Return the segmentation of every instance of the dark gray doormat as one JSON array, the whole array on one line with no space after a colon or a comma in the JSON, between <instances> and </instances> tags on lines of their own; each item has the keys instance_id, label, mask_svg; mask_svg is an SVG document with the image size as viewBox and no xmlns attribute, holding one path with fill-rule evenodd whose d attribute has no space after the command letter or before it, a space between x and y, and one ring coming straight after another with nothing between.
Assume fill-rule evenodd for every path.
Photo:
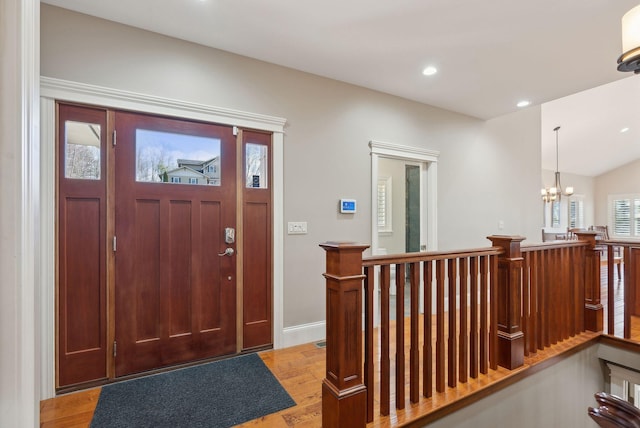
<instances>
[{"instance_id":1,"label":"dark gray doormat","mask_svg":"<svg viewBox=\"0 0 640 428\"><path fill-rule=\"evenodd\" d=\"M149 427L187 427L191 428L210 427L230 427L296 405L293 400L265 365L257 354L249 354L228 359L109 385L103 386L90 428Z\"/></svg>"}]
</instances>

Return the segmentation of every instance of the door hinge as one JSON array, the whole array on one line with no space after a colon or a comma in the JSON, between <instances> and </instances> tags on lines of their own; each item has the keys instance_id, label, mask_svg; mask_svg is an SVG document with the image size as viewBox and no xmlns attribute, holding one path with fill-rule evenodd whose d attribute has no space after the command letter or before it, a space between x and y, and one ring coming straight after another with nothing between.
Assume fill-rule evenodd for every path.
<instances>
[{"instance_id":1,"label":"door hinge","mask_svg":"<svg viewBox=\"0 0 640 428\"><path fill-rule=\"evenodd\" d=\"M238 128L237 126L233 126L233 135L236 136L238 135Z\"/></svg>"},{"instance_id":2,"label":"door hinge","mask_svg":"<svg viewBox=\"0 0 640 428\"><path fill-rule=\"evenodd\" d=\"M113 357L116 357L117 355L117 343L115 340L113 343Z\"/></svg>"},{"instance_id":3,"label":"door hinge","mask_svg":"<svg viewBox=\"0 0 640 428\"><path fill-rule=\"evenodd\" d=\"M117 240L116 236L113 236L112 244L112 248L113 252L116 252L117 248Z\"/></svg>"},{"instance_id":4,"label":"door hinge","mask_svg":"<svg viewBox=\"0 0 640 428\"><path fill-rule=\"evenodd\" d=\"M112 145L115 147L117 143L117 134L116 130L113 130L112 141Z\"/></svg>"}]
</instances>

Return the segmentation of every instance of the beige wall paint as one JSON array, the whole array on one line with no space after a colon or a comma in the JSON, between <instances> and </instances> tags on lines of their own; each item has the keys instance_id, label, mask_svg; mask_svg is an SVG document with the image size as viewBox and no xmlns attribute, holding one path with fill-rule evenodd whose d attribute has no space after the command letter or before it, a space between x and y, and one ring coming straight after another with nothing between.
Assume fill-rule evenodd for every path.
<instances>
[{"instance_id":1,"label":"beige wall paint","mask_svg":"<svg viewBox=\"0 0 640 428\"><path fill-rule=\"evenodd\" d=\"M608 199L609 195L631 194L636 194L640 193L640 160L635 160L614 170L596 177L595 180L595 222L600 225L605 225L609 223L608 212Z\"/></svg>"},{"instance_id":2,"label":"beige wall paint","mask_svg":"<svg viewBox=\"0 0 640 428\"><path fill-rule=\"evenodd\" d=\"M42 4L42 75L79 82L286 118L284 146L284 221L307 221L309 234L284 236L284 327L295 326L324 320L324 255L317 244L330 240L349 240L367 243L371 241L371 165L368 142L374 140L441 151L438 166L438 236L440 249L488 246L486 236L496 233L538 236L542 216L539 208L540 164L540 109L535 107L487 122L358 87L64 10ZM358 212L354 215L340 215L337 201L344 197L358 200ZM500 220L504 221L504 229L497 228Z\"/></svg>"},{"instance_id":3,"label":"beige wall paint","mask_svg":"<svg viewBox=\"0 0 640 428\"><path fill-rule=\"evenodd\" d=\"M492 428L499 426L525 428L550 427L598 427L587 414L587 408L597 406L593 394L604 390L605 382L597 355L599 345L594 345L536 374L514 384L427 426L431 428Z\"/></svg>"}]
</instances>

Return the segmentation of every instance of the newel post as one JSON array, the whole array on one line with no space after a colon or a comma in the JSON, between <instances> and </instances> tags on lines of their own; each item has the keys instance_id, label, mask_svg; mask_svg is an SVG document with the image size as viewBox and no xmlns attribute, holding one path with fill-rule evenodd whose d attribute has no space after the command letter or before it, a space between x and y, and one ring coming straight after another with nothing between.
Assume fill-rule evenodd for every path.
<instances>
[{"instance_id":1,"label":"newel post","mask_svg":"<svg viewBox=\"0 0 640 428\"><path fill-rule=\"evenodd\" d=\"M601 302L600 278L601 260L600 248L596 248L596 239L597 233L593 231L587 231L583 232L575 232L580 241L587 241L589 245L586 251L585 270L584 274L585 310L584 318L586 330L598 332L603 330L603 306Z\"/></svg>"},{"instance_id":2,"label":"newel post","mask_svg":"<svg viewBox=\"0 0 640 428\"><path fill-rule=\"evenodd\" d=\"M521 252L521 242L526 238L519 236L494 236L488 236L494 247L500 247L504 250L498 259L497 286L498 352L498 364L510 370L522 366L524 362L524 335L522 329L522 300L521 295L523 258Z\"/></svg>"},{"instance_id":3,"label":"newel post","mask_svg":"<svg viewBox=\"0 0 640 428\"><path fill-rule=\"evenodd\" d=\"M370 246L351 243L338 243L328 242L320 245L326 252L326 325L326 374L322 386L322 427L327 428L349 427L358 428L366 426L366 387L363 382L362 363L362 286L364 276L362 270L362 252Z\"/></svg>"}]
</instances>

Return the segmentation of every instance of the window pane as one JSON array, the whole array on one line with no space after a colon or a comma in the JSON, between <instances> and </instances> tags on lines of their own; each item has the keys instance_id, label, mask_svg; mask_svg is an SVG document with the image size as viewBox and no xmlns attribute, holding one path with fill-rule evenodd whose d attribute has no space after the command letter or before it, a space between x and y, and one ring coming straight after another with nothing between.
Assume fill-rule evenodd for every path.
<instances>
[{"instance_id":1,"label":"window pane","mask_svg":"<svg viewBox=\"0 0 640 428\"><path fill-rule=\"evenodd\" d=\"M100 166L101 128L99 124L95 124L71 121L65 121L65 178L99 180L101 176Z\"/></svg>"},{"instance_id":2,"label":"window pane","mask_svg":"<svg viewBox=\"0 0 640 428\"><path fill-rule=\"evenodd\" d=\"M634 227L635 231L634 235L636 236L640 236L640 199L635 199L634 202Z\"/></svg>"},{"instance_id":3,"label":"window pane","mask_svg":"<svg viewBox=\"0 0 640 428\"><path fill-rule=\"evenodd\" d=\"M614 230L614 235L623 236L630 236L631 228L631 222L630 199L621 199L619 200L614 200L613 206Z\"/></svg>"},{"instance_id":4,"label":"window pane","mask_svg":"<svg viewBox=\"0 0 640 428\"><path fill-rule=\"evenodd\" d=\"M246 174L246 187L251 188L260 188L264 189L268 188L267 177L267 159L268 154L266 145L247 143L245 148L246 156L245 162Z\"/></svg>"},{"instance_id":5,"label":"window pane","mask_svg":"<svg viewBox=\"0 0 640 428\"><path fill-rule=\"evenodd\" d=\"M552 204L552 219L551 226L554 227L560 227L560 202L555 200Z\"/></svg>"},{"instance_id":6,"label":"window pane","mask_svg":"<svg viewBox=\"0 0 640 428\"><path fill-rule=\"evenodd\" d=\"M221 143L219 139L174 133L136 129L136 181L140 182L175 183L219 186L221 182L220 159L220 149Z\"/></svg>"}]
</instances>

